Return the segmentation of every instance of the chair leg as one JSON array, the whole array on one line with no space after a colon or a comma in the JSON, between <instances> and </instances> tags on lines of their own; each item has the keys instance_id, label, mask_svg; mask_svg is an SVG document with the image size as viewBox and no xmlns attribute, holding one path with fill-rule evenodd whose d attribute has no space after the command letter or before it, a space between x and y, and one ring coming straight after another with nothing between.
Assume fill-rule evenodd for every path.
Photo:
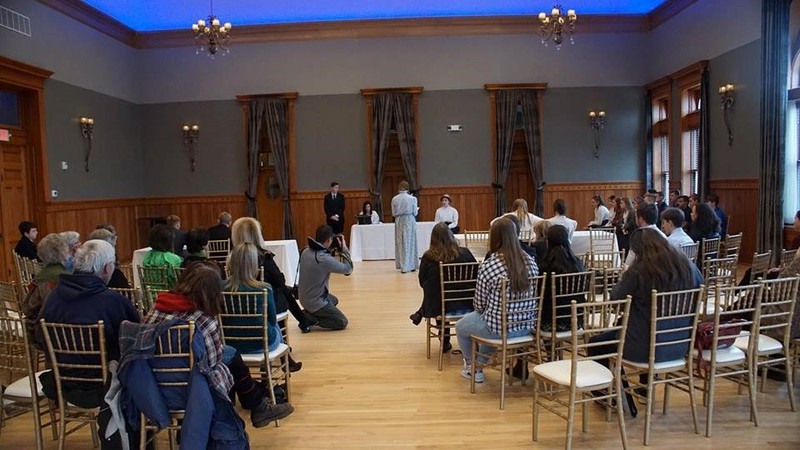
<instances>
[{"instance_id":1,"label":"chair leg","mask_svg":"<svg viewBox=\"0 0 800 450\"><path fill-rule=\"evenodd\" d=\"M426 318L426 341L427 355L427 359L431 359L431 320L430 318Z\"/></svg>"},{"instance_id":2,"label":"chair leg","mask_svg":"<svg viewBox=\"0 0 800 450\"><path fill-rule=\"evenodd\" d=\"M139 448L141 450L146 450L147 444L146 421L146 419L143 413L140 413L140 422L139 439L140 443ZM152 439L155 441L155 434Z\"/></svg>"},{"instance_id":3,"label":"chair leg","mask_svg":"<svg viewBox=\"0 0 800 450\"><path fill-rule=\"evenodd\" d=\"M444 339L445 325L444 320L438 324L440 325L438 337L439 339L439 350L438 367L438 371L442 371L443 367L443 363L444 353L443 354L444 346Z\"/></svg>"},{"instance_id":4,"label":"chair leg","mask_svg":"<svg viewBox=\"0 0 800 450\"><path fill-rule=\"evenodd\" d=\"M622 395L621 380L617 379L615 384L616 396L617 400L616 403L616 407L618 420L623 448L623 450L627 450L628 444L626 429L624 418L624 413L622 401Z\"/></svg>"},{"instance_id":5,"label":"chair leg","mask_svg":"<svg viewBox=\"0 0 800 450\"><path fill-rule=\"evenodd\" d=\"M478 350L478 345L473 339L471 342L472 349L471 356L470 368L471 367L470 373L471 377L470 384L470 392L474 394L475 392L475 384L476 362L476 354Z\"/></svg>"},{"instance_id":6,"label":"chair leg","mask_svg":"<svg viewBox=\"0 0 800 450\"><path fill-rule=\"evenodd\" d=\"M756 402L757 398L757 387L756 385L757 381L755 378L757 369L753 369L747 374L749 390L750 400L750 404L751 418L754 423L756 427L759 426L757 406Z\"/></svg>"},{"instance_id":7,"label":"chair leg","mask_svg":"<svg viewBox=\"0 0 800 450\"><path fill-rule=\"evenodd\" d=\"M567 425L566 450L571 450L572 446L573 431L574 427L575 414L576 386L570 386L569 400L568 413Z\"/></svg>"},{"instance_id":8,"label":"chair leg","mask_svg":"<svg viewBox=\"0 0 800 450\"><path fill-rule=\"evenodd\" d=\"M57 419L56 412L56 406L52 399L47 399L49 412L51 428L53 440L58 440L58 425L59 423Z\"/></svg>"},{"instance_id":9,"label":"chair leg","mask_svg":"<svg viewBox=\"0 0 800 450\"><path fill-rule=\"evenodd\" d=\"M506 378L507 378L506 367L507 369L508 360L507 356L504 352L501 356L501 364L500 379L501 383L500 392L500 410L504 410L505 404ZM476 370L473 366L473 372Z\"/></svg>"},{"instance_id":10,"label":"chair leg","mask_svg":"<svg viewBox=\"0 0 800 450\"><path fill-rule=\"evenodd\" d=\"M689 392L690 404L692 415L695 433L699 434L698 418L697 415L695 393L695 386L694 381L693 368L691 368L689 372L689 381L688 379L689 387Z\"/></svg>"},{"instance_id":11,"label":"chair leg","mask_svg":"<svg viewBox=\"0 0 800 450\"><path fill-rule=\"evenodd\" d=\"M31 404L33 412L35 440L37 450L43 450L43 441L41 419L41 415L39 399L35 397L32 400ZM3 402L0 400L0 410L4 409L3 406ZM3 397L0 394L0 399Z\"/></svg>"},{"instance_id":12,"label":"chair leg","mask_svg":"<svg viewBox=\"0 0 800 450\"><path fill-rule=\"evenodd\" d=\"M589 416L588 409L589 402L582 402L581 406L583 407L581 412L582 416L582 432L588 432L588 420ZM585 401L586 394L585 392L581 392L581 399Z\"/></svg>"},{"instance_id":13,"label":"chair leg","mask_svg":"<svg viewBox=\"0 0 800 450\"><path fill-rule=\"evenodd\" d=\"M653 384L653 374L649 372L648 377L648 383L646 387L647 392L646 407L645 415L644 436L644 440L643 444L646 446L649 445L650 439L650 430L652 418L653 411L654 395L655 386Z\"/></svg>"},{"instance_id":14,"label":"chair leg","mask_svg":"<svg viewBox=\"0 0 800 450\"><path fill-rule=\"evenodd\" d=\"M712 433L713 408L714 404L714 397L715 379L716 377L714 372L710 372L708 375L707 385L708 389L706 394L707 396L706 401L707 405L706 406L707 409L706 414L706 437L711 437ZM751 398L753 393L753 392L751 387Z\"/></svg>"},{"instance_id":15,"label":"chair leg","mask_svg":"<svg viewBox=\"0 0 800 450\"><path fill-rule=\"evenodd\" d=\"M786 371L787 387L790 404L790 408L792 412L796 411L793 376L794 376L794 362L791 354L788 354L786 359L785 366Z\"/></svg>"},{"instance_id":16,"label":"chair leg","mask_svg":"<svg viewBox=\"0 0 800 450\"><path fill-rule=\"evenodd\" d=\"M669 403L669 398L670 386L671 386L670 382L668 382L664 384L664 392L663 407L662 412L665 416L667 414ZM669 376L668 374L664 376Z\"/></svg>"},{"instance_id":17,"label":"chair leg","mask_svg":"<svg viewBox=\"0 0 800 450\"><path fill-rule=\"evenodd\" d=\"M762 366L761 375L761 387L760 391L761 393L765 393L766 391L765 387L767 378L767 372L768 368L767 364ZM757 375L757 370L756 373Z\"/></svg>"},{"instance_id":18,"label":"chair leg","mask_svg":"<svg viewBox=\"0 0 800 450\"><path fill-rule=\"evenodd\" d=\"M65 406L66 402L59 398L59 420L58 424L59 428L58 439L59 439L58 446L59 450L65 450L66 428Z\"/></svg>"},{"instance_id":19,"label":"chair leg","mask_svg":"<svg viewBox=\"0 0 800 450\"><path fill-rule=\"evenodd\" d=\"M96 420L89 424L92 437L93 447L95 448L100 448L99 433ZM96 415L94 418L96 419Z\"/></svg>"},{"instance_id":20,"label":"chair leg","mask_svg":"<svg viewBox=\"0 0 800 450\"><path fill-rule=\"evenodd\" d=\"M539 382L538 378L534 377L533 384L533 388L532 417L532 440L537 442L538 438L538 425L539 403Z\"/></svg>"}]
</instances>

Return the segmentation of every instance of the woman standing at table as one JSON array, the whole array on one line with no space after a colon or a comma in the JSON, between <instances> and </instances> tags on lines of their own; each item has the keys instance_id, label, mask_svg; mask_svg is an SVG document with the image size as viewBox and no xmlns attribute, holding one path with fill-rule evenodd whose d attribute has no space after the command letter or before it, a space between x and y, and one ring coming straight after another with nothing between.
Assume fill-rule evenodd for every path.
<instances>
[{"instance_id":1,"label":"woman standing at table","mask_svg":"<svg viewBox=\"0 0 800 450\"><path fill-rule=\"evenodd\" d=\"M315 323L309 319L300 306L292 293L291 288L286 286L285 277L274 260L275 255L266 249L262 234L261 224L255 219L250 217L241 217L234 222L231 229L233 247L246 242L254 244L258 252L258 265L264 269L264 281L270 284L274 290L275 302L278 314L288 310L298 322L298 326L303 332L307 332Z\"/></svg>"},{"instance_id":2,"label":"woman standing at table","mask_svg":"<svg viewBox=\"0 0 800 450\"><path fill-rule=\"evenodd\" d=\"M402 273L412 272L416 270L419 262L417 248L417 226L415 217L418 212L417 199L409 194L409 183L404 180L399 183L399 193L392 200L392 214L395 219L395 261L396 269L400 269Z\"/></svg>"},{"instance_id":3,"label":"woman standing at table","mask_svg":"<svg viewBox=\"0 0 800 450\"><path fill-rule=\"evenodd\" d=\"M458 224L459 220L459 215L457 210L451 206L451 199L448 194L444 194L440 199L442 206L436 210L434 222L439 223L445 223L452 232L454 234L458 234L460 231Z\"/></svg>"}]
</instances>

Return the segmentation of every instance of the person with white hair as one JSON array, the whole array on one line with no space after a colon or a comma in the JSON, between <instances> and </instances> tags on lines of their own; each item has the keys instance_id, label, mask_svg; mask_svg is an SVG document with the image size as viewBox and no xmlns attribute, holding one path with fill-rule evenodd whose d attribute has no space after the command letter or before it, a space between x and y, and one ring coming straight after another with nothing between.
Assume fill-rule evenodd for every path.
<instances>
[{"instance_id":1,"label":"person with white hair","mask_svg":"<svg viewBox=\"0 0 800 450\"><path fill-rule=\"evenodd\" d=\"M105 340L105 350L108 361L118 361L120 356L119 341L119 328L122 321L140 322L140 316L131 301L106 286L115 268L116 257L114 247L104 240L88 240L75 251L73 273L62 273L55 288L51 292L40 313L40 318L49 323L80 324L95 324L99 321L103 321ZM95 383L72 382L62 387L65 399L70 403L85 408L101 407L98 419L100 440L104 449L119 442L119 434L115 433L108 440L105 436L105 426L112 415L104 400L105 388ZM56 400L55 381L51 371L46 371L39 376L43 391L48 398ZM75 364L96 364L96 358L89 356L74 355L71 362ZM62 370L62 375L81 375L98 376L90 369L73 368L69 374ZM129 437L135 438L139 433L130 433ZM41 329L37 341L42 342Z\"/></svg>"},{"instance_id":2,"label":"person with white hair","mask_svg":"<svg viewBox=\"0 0 800 450\"><path fill-rule=\"evenodd\" d=\"M38 320L40 311L49 294L55 287L60 274L69 272L66 267L69 251L69 247L66 240L61 234L51 233L44 237L37 246L37 253L44 266L35 276L30 286L27 287L28 291L20 306L21 310L25 315L29 326L28 330L31 338L33 338L33 331L38 328Z\"/></svg>"},{"instance_id":3,"label":"person with white hair","mask_svg":"<svg viewBox=\"0 0 800 450\"><path fill-rule=\"evenodd\" d=\"M117 238L117 234L105 228L98 228L90 232L86 239L90 240L95 240L93 239L103 240L109 243L116 248ZM130 288L131 286L129 281L125 276L123 272L118 268L120 262L116 261L114 271L110 280L107 284L109 288Z\"/></svg>"},{"instance_id":4,"label":"person with white hair","mask_svg":"<svg viewBox=\"0 0 800 450\"><path fill-rule=\"evenodd\" d=\"M66 268L71 271L73 267L73 263L74 257L76 250L80 247L81 243L80 238L80 234L75 231L65 231L58 234L66 241L68 246L69 252L68 257L66 261Z\"/></svg>"}]
</instances>

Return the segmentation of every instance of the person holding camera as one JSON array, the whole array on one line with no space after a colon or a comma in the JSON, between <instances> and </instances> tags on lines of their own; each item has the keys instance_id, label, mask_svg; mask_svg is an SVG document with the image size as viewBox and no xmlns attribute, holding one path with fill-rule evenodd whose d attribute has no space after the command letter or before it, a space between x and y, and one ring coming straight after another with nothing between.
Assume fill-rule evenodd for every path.
<instances>
[{"instance_id":1,"label":"person holding camera","mask_svg":"<svg viewBox=\"0 0 800 450\"><path fill-rule=\"evenodd\" d=\"M299 300L304 309L307 316L320 327L335 330L341 330L347 327L348 321L346 317L337 307L339 299L329 292L329 280L332 273L350 275L354 267L343 235L335 235L332 228L327 225L322 225L317 228L314 239L308 236L308 247L301 252L299 269L300 275L298 290Z\"/></svg>"}]
</instances>

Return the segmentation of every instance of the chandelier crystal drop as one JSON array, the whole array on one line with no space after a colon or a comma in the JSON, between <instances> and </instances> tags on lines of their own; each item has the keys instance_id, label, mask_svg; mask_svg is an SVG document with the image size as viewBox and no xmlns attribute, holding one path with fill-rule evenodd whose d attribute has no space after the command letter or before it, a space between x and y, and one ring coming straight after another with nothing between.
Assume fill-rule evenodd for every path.
<instances>
[{"instance_id":1,"label":"chandelier crystal drop","mask_svg":"<svg viewBox=\"0 0 800 450\"><path fill-rule=\"evenodd\" d=\"M213 59L217 53L221 53L223 56L230 52L229 48L231 24L230 22L221 23L218 17L213 14L213 0L210 0L210 13L206 20L201 19L192 25L192 29L197 47L196 53L206 52L209 57Z\"/></svg>"},{"instance_id":2,"label":"chandelier crystal drop","mask_svg":"<svg viewBox=\"0 0 800 450\"><path fill-rule=\"evenodd\" d=\"M574 44L573 34L577 16L574 9L567 10L566 17L560 4L556 4L552 9L549 16L544 12L540 12L538 16L540 24L540 33L543 45L547 46L550 39L554 42L557 50L560 50L565 34L569 37L570 44Z\"/></svg>"}]
</instances>

